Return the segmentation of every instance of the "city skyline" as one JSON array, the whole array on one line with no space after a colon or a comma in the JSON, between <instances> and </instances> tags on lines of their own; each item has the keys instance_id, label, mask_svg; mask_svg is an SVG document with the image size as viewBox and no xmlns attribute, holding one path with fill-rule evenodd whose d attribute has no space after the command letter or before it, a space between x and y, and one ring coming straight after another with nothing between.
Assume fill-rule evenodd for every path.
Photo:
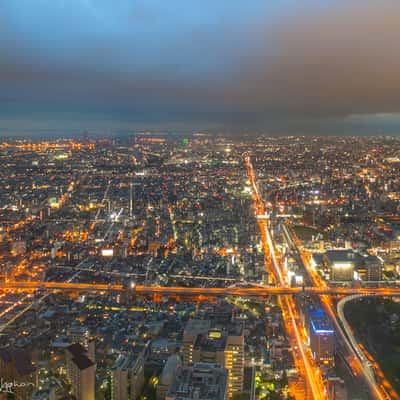
<instances>
[{"instance_id":1,"label":"city skyline","mask_svg":"<svg viewBox=\"0 0 400 400\"><path fill-rule=\"evenodd\" d=\"M0 226L0 374L22 400L173 400L399 400L400 278L400 137L248 137L216 136L202 132L182 136L145 133L109 138L84 135L80 138L48 140L8 139L1 141Z\"/></svg>"},{"instance_id":2,"label":"city skyline","mask_svg":"<svg viewBox=\"0 0 400 400\"><path fill-rule=\"evenodd\" d=\"M396 0L232 0L0 0L0 400L400 400L400 51L400 2Z\"/></svg>"}]
</instances>

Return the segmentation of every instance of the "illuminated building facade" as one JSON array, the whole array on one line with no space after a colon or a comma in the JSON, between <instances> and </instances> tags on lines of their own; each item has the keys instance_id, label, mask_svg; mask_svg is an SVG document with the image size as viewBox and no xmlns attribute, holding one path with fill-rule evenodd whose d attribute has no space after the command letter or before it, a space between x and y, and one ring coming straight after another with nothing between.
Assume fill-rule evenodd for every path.
<instances>
[{"instance_id":1,"label":"illuminated building facade","mask_svg":"<svg viewBox=\"0 0 400 400\"><path fill-rule=\"evenodd\" d=\"M369 256L364 259L366 277L365 275L365 280L370 281L381 281L382 279L382 272L383 268L382 261L376 256Z\"/></svg>"},{"instance_id":2,"label":"illuminated building facade","mask_svg":"<svg viewBox=\"0 0 400 400\"><path fill-rule=\"evenodd\" d=\"M334 367L334 349L335 347L334 330L330 321L322 309L311 310L309 317L309 334L310 346L313 357L320 365L328 367Z\"/></svg>"},{"instance_id":3,"label":"illuminated building facade","mask_svg":"<svg viewBox=\"0 0 400 400\"><path fill-rule=\"evenodd\" d=\"M193 348L196 337L201 334L205 334L210 329L211 325L211 321L209 320L194 319L187 322L184 332L181 350L182 359L184 364L187 365L193 362Z\"/></svg>"},{"instance_id":4,"label":"illuminated building facade","mask_svg":"<svg viewBox=\"0 0 400 400\"><path fill-rule=\"evenodd\" d=\"M324 260L330 272L330 281L345 281L349 282L353 280L354 276L354 272L357 256L352 250L334 250L330 251L327 251L324 256Z\"/></svg>"},{"instance_id":5,"label":"illuminated building facade","mask_svg":"<svg viewBox=\"0 0 400 400\"><path fill-rule=\"evenodd\" d=\"M220 327L210 328L207 332L194 335L192 335L194 341L190 344L189 340L187 340L186 347L187 359L194 363L214 363L226 368L228 371L228 394L229 398L243 391L244 359L244 339L243 328L241 324L234 323L230 323L222 329ZM203 327L210 326L210 322L204 323Z\"/></svg>"}]
</instances>

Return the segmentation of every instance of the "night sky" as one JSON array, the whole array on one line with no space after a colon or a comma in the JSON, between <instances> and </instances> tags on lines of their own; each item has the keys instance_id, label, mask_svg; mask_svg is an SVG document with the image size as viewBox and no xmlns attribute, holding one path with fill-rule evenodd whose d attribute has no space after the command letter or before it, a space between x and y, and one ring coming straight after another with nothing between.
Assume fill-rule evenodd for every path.
<instances>
[{"instance_id":1,"label":"night sky","mask_svg":"<svg viewBox=\"0 0 400 400\"><path fill-rule=\"evenodd\" d=\"M244 132L349 134L354 133L379 134L400 132L400 2L396 0L333 0L168 0L1 0L0 11L0 134L74 134L87 129L91 132L105 133L147 129L176 131L197 130Z\"/></svg>"}]
</instances>

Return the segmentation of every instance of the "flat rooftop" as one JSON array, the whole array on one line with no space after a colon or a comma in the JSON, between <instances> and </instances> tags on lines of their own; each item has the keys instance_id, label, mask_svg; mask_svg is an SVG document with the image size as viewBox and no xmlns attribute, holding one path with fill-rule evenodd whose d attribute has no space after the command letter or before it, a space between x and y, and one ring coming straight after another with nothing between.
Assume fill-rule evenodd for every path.
<instances>
[{"instance_id":1,"label":"flat rooftop","mask_svg":"<svg viewBox=\"0 0 400 400\"><path fill-rule=\"evenodd\" d=\"M228 377L227 370L221 367L217 364L207 363L195 363L179 370L167 394L166 399L185 400L190 400L194 399L199 400L224 400L226 396Z\"/></svg>"},{"instance_id":2,"label":"flat rooftop","mask_svg":"<svg viewBox=\"0 0 400 400\"><path fill-rule=\"evenodd\" d=\"M322 309L318 309L310 311L310 323L312 331L317 334L333 334L334 330L332 325L330 321Z\"/></svg>"}]
</instances>

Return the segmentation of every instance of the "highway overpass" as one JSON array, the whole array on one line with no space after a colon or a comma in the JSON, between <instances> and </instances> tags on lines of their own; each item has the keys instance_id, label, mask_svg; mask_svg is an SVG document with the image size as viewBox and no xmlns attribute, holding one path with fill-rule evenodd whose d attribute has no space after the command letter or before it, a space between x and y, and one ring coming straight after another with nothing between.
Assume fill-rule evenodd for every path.
<instances>
[{"instance_id":1,"label":"highway overpass","mask_svg":"<svg viewBox=\"0 0 400 400\"><path fill-rule=\"evenodd\" d=\"M130 291L134 293L146 295L151 294L189 296L196 296L200 295L211 296L254 296L258 297L274 295L294 295L300 293L304 293L320 295L337 295L341 296L356 295L395 296L400 296L400 288L376 288L326 287L289 287L273 286L269 287L263 286L218 288L196 287L151 286L143 286L139 285L132 287L125 287L124 285L116 284L85 283L63 282L18 281L17 281L4 282L0 286L0 290L50 290L108 292L115 292Z\"/></svg>"}]
</instances>

